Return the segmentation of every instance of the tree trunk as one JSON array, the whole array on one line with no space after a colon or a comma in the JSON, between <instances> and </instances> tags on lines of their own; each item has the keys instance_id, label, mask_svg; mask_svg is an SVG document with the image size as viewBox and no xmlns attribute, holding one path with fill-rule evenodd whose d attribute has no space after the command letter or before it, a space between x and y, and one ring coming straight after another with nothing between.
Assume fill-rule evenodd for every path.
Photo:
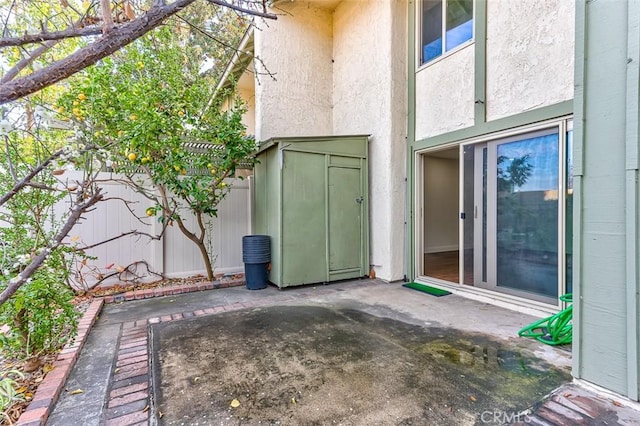
<instances>
[{"instance_id":1,"label":"tree trunk","mask_svg":"<svg viewBox=\"0 0 640 426\"><path fill-rule=\"evenodd\" d=\"M200 251L205 267L206 272L208 280L213 281L213 270L206 247L204 241L205 237L205 233L203 231L199 239L193 232L188 230L184 224L181 219L176 219L179 228L182 233L197 246Z\"/></svg>"},{"instance_id":2,"label":"tree trunk","mask_svg":"<svg viewBox=\"0 0 640 426\"><path fill-rule=\"evenodd\" d=\"M205 242L199 242L195 244L197 244L201 254L203 261L204 261L207 278L210 282L214 280L213 269L206 247L204 243Z\"/></svg>"}]
</instances>

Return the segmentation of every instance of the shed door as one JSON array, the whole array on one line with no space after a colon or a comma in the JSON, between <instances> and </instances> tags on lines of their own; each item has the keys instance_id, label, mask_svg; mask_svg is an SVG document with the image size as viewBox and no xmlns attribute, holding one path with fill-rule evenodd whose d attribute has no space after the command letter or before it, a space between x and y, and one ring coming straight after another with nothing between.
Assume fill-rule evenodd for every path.
<instances>
[{"instance_id":1,"label":"shed door","mask_svg":"<svg viewBox=\"0 0 640 426\"><path fill-rule=\"evenodd\" d=\"M284 285L294 285L307 284L325 281L327 276L326 245L325 217L326 201L325 177L326 165L325 156L312 153L289 151L284 151L284 163L285 175L282 182L283 199L282 206L282 281Z\"/></svg>"},{"instance_id":2,"label":"shed door","mask_svg":"<svg viewBox=\"0 0 640 426\"><path fill-rule=\"evenodd\" d=\"M329 269L330 279L340 279L356 277L365 274L362 269L363 259L362 240L364 201L361 179L361 168L336 166L331 165L328 170L328 217Z\"/></svg>"}]
</instances>

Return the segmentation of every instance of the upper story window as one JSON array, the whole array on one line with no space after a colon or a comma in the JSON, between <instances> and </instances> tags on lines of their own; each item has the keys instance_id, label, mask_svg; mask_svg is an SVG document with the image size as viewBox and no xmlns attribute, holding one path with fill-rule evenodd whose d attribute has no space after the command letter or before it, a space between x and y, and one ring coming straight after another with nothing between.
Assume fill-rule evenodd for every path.
<instances>
[{"instance_id":1,"label":"upper story window","mask_svg":"<svg viewBox=\"0 0 640 426\"><path fill-rule=\"evenodd\" d=\"M421 23L421 65L436 58L473 38L473 0L422 0Z\"/></svg>"}]
</instances>

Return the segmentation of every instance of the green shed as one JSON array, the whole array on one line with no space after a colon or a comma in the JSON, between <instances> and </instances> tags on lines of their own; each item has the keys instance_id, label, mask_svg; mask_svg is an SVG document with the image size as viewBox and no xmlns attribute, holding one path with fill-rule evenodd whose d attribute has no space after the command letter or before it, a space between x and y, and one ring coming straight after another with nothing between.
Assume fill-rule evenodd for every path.
<instances>
[{"instance_id":1,"label":"green shed","mask_svg":"<svg viewBox=\"0 0 640 426\"><path fill-rule=\"evenodd\" d=\"M368 214L368 173L367 169L368 135L348 136L271 138L262 144L257 154L258 163L254 169L254 204L253 229L255 234L269 235L271 239L271 268L268 279L280 288L315 283L322 283L365 276L369 269Z\"/></svg>"}]
</instances>

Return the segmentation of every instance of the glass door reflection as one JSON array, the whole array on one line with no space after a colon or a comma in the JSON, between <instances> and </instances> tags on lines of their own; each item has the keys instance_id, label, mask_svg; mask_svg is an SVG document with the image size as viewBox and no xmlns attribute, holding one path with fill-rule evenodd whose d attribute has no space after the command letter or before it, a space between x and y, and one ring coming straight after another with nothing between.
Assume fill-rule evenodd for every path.
<instances>
[{"instance_id":1,"label":"glass door reflection","mask_svg":"<svg viewBox=\"0 0 640 426\"><path fill-rule=\"evenodd\" d=\"M462 151L463 179L463 250L462 254L463 272L462 283L553 304L557 303L558 292L559 248L559 135L557 127L542 131L490 142L464 146Z\"/></svg>"},{"instance_id":2,"label":"glass door reflection","mask_svg":"<svg viewBox=\"0 0 640 426\"><path fill-rule=\"evenodd\" d=\"M495 179L496 201L495 219L496 223L496 286L516 290L528 292L557 299L558 293L558 189L559 184L558 167L558 134L553 134L496 145Z\"/></svg>"}]
</instances>

